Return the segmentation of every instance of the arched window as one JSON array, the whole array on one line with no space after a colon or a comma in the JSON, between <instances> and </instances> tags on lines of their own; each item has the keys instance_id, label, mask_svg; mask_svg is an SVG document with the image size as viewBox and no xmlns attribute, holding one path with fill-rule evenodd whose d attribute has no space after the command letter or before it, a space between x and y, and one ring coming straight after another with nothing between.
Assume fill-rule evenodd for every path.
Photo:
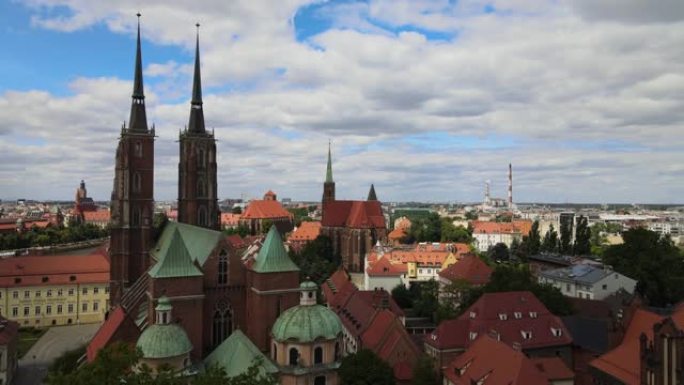
<instances>
[{"instance_id":1,"label":"arched window","mask_svg":"<svg viewBox=\"0 0 684 385\"><path fill-rule=\"evenodd\" d=\"M324 376L317 376L314 381L314 385L326 385L326 377Z\"/></svg>"},{"instance_id":2,"label":"arched window","mask_svg":"<svg viewBox=\"0 0 684 385\"><path fill-rule=\"evenodd\" d=\"M198 150L197 165L199 169L203 169L205 167L206 163L206 154L203 148Z\"/></svg>"},{"instance_id":3,"label":"arched window","mask_svg":"<svg viewBox=\"0 0 684 385\"><path fill-rule=\"evenodd\" d=\"M272 354L273 361L277 363L277 345L273 343Z\"/></svg>"},{"instance_id":4,"label":"arched window","mask_svg":"<svg viewBox=\"0 0 684 385\"><path fill-rule=\"evenodd\" d=\"M132 219L131 222L132 226L139 226L141 221L141 213L139 208L134 208L136 209L133 209Z\"/></svg>"},{"instance_id":5,"label":"arched window","mask_svg":"<svg viewBox=\"0 0 684 385\"><path fill-rule=\"evenodd\" d=\"M316 347L314 350L314 364L321 364L323 361L323 348L321 347Z\"/></svg>"},{"instance_id":6,"label":"arched window","mask_svg":"<svg viewBox=\"0 0 684 385\"><path fill-rule=\"evenodd\" d=\"M292 366L296 366L298 363L299 357L299 353L297 349L295 348L290 348L289 353L289 365Z\"/></svg>"},{"instance_id":7,"label":"arched window","mask_svg":"<svg viewBox=\"0 0 684 385\"><path fill-rule=\"evenodd\" d=\"M137 172L135 172L133 176L133 192L138 193L141 191L141 177L139 173Z\"/></svg>"},{"instance_id":8,"label":"arched window","mask_svg":"<svg viewBox=\"0 0 684 385\"><path fill-rule=\"evenodd\" d=\"M214 312L212 328L212 345L215 347L225 340L232 332L232 313L229 307L225 304L221 304L218 309Z\"/></svg>"},{"instance_id":9,"label":"arched window","mask_svg":"<svg viewBox=\"0 0 684 385\"><path fill-rule=\"evenodd\" d=\"M200 178L198 181L197 186L197 197L205 197L206 195L206 185L204 179Z\"/></svg>"},{"instance_id":10,"label":"arched window","mask_svg":"<svg viewBox=\"0 0 684 385\"><path fill-rule=\"evenodd\" d=\"M339 342L336 342L335 347L334 355L335 357L335 361L339 360L340 356L340 347Z\"/></svg>"},{"instance_id":11,"label":"arched window","mask_svg":"<svg viewBox=\"0 0 684 385\"><path fill-rule=\"evenodd\" d=\"M207 224L207 217L206 208L204 207L200 207L198 211L198 217L197 224L200 226L206 226Z\"/></svg>"},{"instance_id":12,"label":"arched window","mask_svg":"<svg viewBox=\"0 0 684 385\"><path fill-rule=\"evenodd\" d=\"M138 157L142 157L143 153L142 149L142 145L141 142L137 141L134 145L135 156Z\"/></svg>"},{"instance_id":13,"label":"arched window","mask_svg":"<svg viewBox=\"0 0 684 385\"><path fill-rule=\"evenodd\" d=\"M218 285L224 285L228 284L228 270L229 264L227 252L222 249L219 255L218 270Z\"/></svg>"}]
</instances>

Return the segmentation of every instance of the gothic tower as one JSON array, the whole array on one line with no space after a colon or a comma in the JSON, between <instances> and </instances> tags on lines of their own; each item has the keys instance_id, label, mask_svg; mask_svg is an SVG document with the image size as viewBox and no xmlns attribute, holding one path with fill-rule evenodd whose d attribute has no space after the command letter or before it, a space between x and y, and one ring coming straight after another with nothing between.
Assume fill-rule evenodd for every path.
<instances>
[{"instance_id":1,"label":"gothic tower","mask_svg":"<svg viewBox=\"0 0 684 385\"><path fill-rule=\"evenodd\" d=\"M329 147L327 165L326 179L325 179L323 192L322 203L328 202L335 201L335 183L333 179L330 143L329 142Z\"/></svg>"},{"instance_id":2,"label":"gothic tower","mask_svg":"<svg viewBox=\"0 0 684 385\"><path fill-rule=\"evenodd\" d=\"M153 246L152 235L152 221L154 209L153 191L154 183L154 126L149 130L147 124L143 85L139 13L138 16L137 48L131 110L128 127L122 126L116 154L114 184L111 197L110 264L110 306L117 306L126 288L134 283L149 268L149 259L148 250Z\"/></svg>"},{"instance_id":3,"label":"gothic tower","mask_svg":"<svg viewBox=\"0 0 684 385\"><path fill-rule=\"evenodd\" d=\"M180 148L178 197L178 221L180 222L216 230L220 230L220 214L217 199L217 182L216 143L213 132L206 132L205 127L201 87L199 47L199 31L197 35L192 100L188 127L181 133L179 138Z\"/></svg>"}]
</instances>

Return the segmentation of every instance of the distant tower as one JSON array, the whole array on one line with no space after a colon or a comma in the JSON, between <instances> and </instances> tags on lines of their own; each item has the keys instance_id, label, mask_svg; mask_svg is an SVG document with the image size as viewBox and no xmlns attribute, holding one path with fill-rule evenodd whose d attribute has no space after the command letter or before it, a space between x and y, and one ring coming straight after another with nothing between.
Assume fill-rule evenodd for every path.
<instances>
[{"instance_id":1,"label":"distant tower","mask_svg":"<svg viewBox=\"0 0 684 385\"><path fill-rule=\"evenodd\" d=\"M513 202L512 187L513 189L512 182L512 166L510 162L509 164L508 179L508 206L511 210L513 207Z\"/></svg>"},{"instance_id":2,"label":"distant tower","mask_svg":"<svg viewBox=\"0 0 684 385\"><path fill-rule=\"evenodd\" d=\"M114 185L111 197L110 264L110 306L118 305L125 289L136 281L149 267L148 251L152 246L152 221L154 206L153 190L154 182L154 128L148 129L144 98L139 13L134 83L131 109L128 127L122 126L116 155Z\"/></svg>"},{"instance_id":3,"label":"distant tower","mask_svg":"<svg viewBox=\"0 0 684 385\"><path fill-rule=\"evenodd\" d=\"M205 129L201 85L199 43L199 32L197 32L196 51L191 108L188 127L181 133L179 139L180 149L178 197L178 221L180 222L216 230L220 230L220 215L217 198L217 181L216 142L213 132L209 133Z\"/></svg>"},{"instance_id":4,"label":"distant tower","mask_svg":"<svg viewBox=\"0 0 684 385\"><path fill-rule=\"evenodd\" d=\"M368 194L367 201L377 201L377 195L373 184L372 183Z\"/></svg>"},{"instance_id":5,"label":"distant tower","mask_svg":"<svg viewBox=\"0 0 684 385\"><path fill-rule=\"evenodd\" d=\"M323 203L328 202L335 201L335 183L333 179L332 168L331 154L330 141L329 143L326 178L324 184L324 188L323 195L322 199Z\"/></svg>"},{"instance_id":6,"label":"distant tower","mask_svg":"<svg viewBox=\"0 0 684 385\"><path fill-rule=\"evenodd\" d=\"M490 192L490 181L488 180L486 181L485 182L485 193L484 202L487 206L488 205L491 203Z\"/></svg>"}]
</instances>

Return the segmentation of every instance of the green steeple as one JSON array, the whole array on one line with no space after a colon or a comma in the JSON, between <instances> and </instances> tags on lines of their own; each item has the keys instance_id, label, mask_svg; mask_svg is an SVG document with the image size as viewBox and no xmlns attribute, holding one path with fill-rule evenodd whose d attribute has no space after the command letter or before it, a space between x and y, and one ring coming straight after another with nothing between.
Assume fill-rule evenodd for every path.
<instances>
[{"instance_id":1,"label":"green steeple","mask_svg":"<svg viewBox=\"0 0 684 385\"><path fill-rule=\"evenodd\" d=\"M367 201L376 201L378 200L377 197L373 184L372 183L368 194Z\"/></svg>"},{"instance_id":2,"label":"green steeple","mask_svg":"<svg viewBox=\"0 0 684 385\"><path fill-rule=\"evenodd\" d=\"M150 270L148 274L153 278L191 277L203 275L199 268L194 264L186 246L177 228L176 227L173 234L167 251Z\"/></svg>"},{"instance_id":3,"label":"green steeple","mask_svg":"<svg viewBox=\"0 0 684 385\"><path fill-rule=\"evenodd\" d=\"M140 15L138 12L137 43L134 77L134 87L132 97L132 103L129 121L129 129L136 131L147 131L148 129L146 117L146 111L144 101L145 97L144 94L142 68L141 40L140 33Z\"/></svg>"},{"instance_id":4,"label":"green steeple","mask_svg":"<svg viewBox=\"0 0 684 385\"><path fill-rule=\"evenodd\" d=\"M325 183L331 183L335 181L333 181L332 166L331 156L330 141L329 144L328 154L327 167L326 178Z\"/></svg>"},{"instance_id":5,"label":"green steeple","mask_svg":"<svg viewBox=\"0 0 684 385\"><path fill-rule=\"evenodd\" d=\"M260 374L273 374L277 373L278 369L252 342L246 335L239 330L235 330L232 334L210 353L204 360L205 367L216 366L223 369L228 377L234 377L246 372L249 367L257 360L262 361L258 367Z\"/></svg>"},{"instance_id":6,"label":"green steeple","mask_svg":"<svg viewBox=\"0 0 684 385\"><path fill-rule=\"evenodd\" d=\"M201 85L200 63L199 40L199 23L196 25L197 29L196 48L194 69L193 88L191 104L191 111L188 128L188 132L199 133L205 133L205 123L203 113L203 107Z\"/></svg>"},{"instance_id":7,"label":"green steeple","mask_svg":"<svg viewBox=\"0 0 684 385\"><path fill-rule=\"evenodd\" d=\"M255 272L263 273L280 272L299 271L299 269L295 263L290 259L287 252L284 247L282 239L274 224L270 229L252 267Z\"/></svg>"}]
</instances>

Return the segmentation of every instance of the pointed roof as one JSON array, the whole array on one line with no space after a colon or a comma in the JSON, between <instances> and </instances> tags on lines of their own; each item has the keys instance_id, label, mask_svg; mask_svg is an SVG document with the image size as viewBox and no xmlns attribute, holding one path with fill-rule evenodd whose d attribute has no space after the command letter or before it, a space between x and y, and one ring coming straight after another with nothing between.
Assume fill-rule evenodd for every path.
<instances>
[{"instance_id":1,"label":"pointed roof","mask_svg":"<svg viewBox=\"0 0 684 385\"><path fill-rule=\"evenodd\" d=\"M153 259L158 262L163 260L172 248L170 247L175 234L178 231L184 244L188 251L193 261L197 262L199 266L203 266L212 252L217 246L221 240L225 238L224 234L218 231L179 222L171 221L166 224L161 235L154 248L150 253Z\"/></svg>"},{"instance_id":2,"label":"pointed roof","mask_svg":"<svg viewBox=\"0 0 684 385\"><path fill-rule=\"evenodd\" d=\"M329 141L328 156L327 165L326 178L325 182L328 183L334 183L332 171L331 150L331 146Z\"/></svg>"},{"instance_id":3,"label":"pointed roof","mask_svg":"<svg viewBox=\"0 0 684 385\"><path fill-rule=\"evenodd\" d=\"M371 184L367 200L370 201L378 201L377 196L374 188L374 184Z\"/></svg>"},{"instance_id":4,"label":"pointed roof","mask_svg":"<svg viewBox=\"0 0 684 385\"><path fill-rule=\"evenodd\" d=\"M202 98L201 83L200 64L199 41L199 23L196 25L197 29L196 48L194 69L193 86L190 118L188 126L188 131L194 133L205 133L205 125L202 104L203 106Z\"/></svg>"},{"instance_id":5,"label":"pointed roof","mask_svg":"<svg viewBox=\"0 0 684 385\"><path fill-rule=\"evenodd\" d=\"M255 272L263 273L280 272L298 271L300 270L294 262L289 257L287 252L284 247L282 239L275 226L271 226L269 231L252 267Z\"/></svg>"},{"instance_id":6,"label":"pointed roof","mask_svg":"<svg viewBox=\"0 0 684 385\"><path fill-rule=\"evenodd\" d=\"M186 246L177 228L174 230L167 252L162 259L157 262L149 271L149 275L154 278L190 277L203 275L202 273L193 262Z\"/></svg>"},{"instance_id":7,"label":"pointed roof","mask_svg":"<svg viewBox=\"0 0 684 385\"><path fill-rule=\"evenodd\" d=\"M140 34L140 15L138 12L137 41L136 58L134 76L134 87L132 97L132 102L129 123L129 129L136 131L146 131L148 130L144 100L145 98L144 93L142 67L141 39Z\"/></svg>"},{"instance_id":8,"label":"pointed roof","mask_svg":"<svg viewBox=\"0 0 684 385\"><path fill-rule=\"evenodd\" d=\"M261 361L258 367L260 374L275 374L278 370L276 366L268 359L264 355L240 329L236 330L204 359L204 363L205 367L216 366L223 369L228 377L234 377L246 372L249 367L257 360Z\"/></svg>"}]
</instances>

